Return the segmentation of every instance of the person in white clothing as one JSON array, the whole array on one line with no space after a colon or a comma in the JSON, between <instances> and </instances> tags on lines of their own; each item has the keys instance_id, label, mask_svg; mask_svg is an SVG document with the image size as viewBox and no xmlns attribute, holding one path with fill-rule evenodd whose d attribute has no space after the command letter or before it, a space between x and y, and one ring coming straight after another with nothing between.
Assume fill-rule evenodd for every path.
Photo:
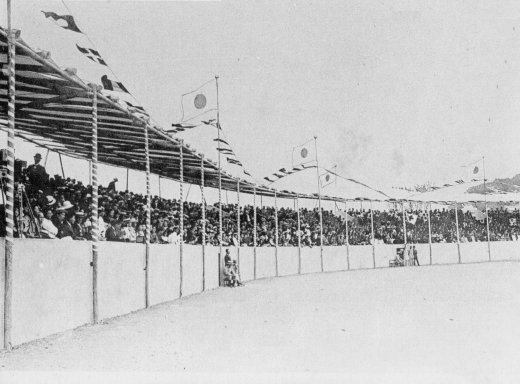
<instances>
[{"instance_id":1,"label":"person in white clothing","mask_svg":"<svg viewBox=\"0 0 520 384\"><path fill-rule=\"evenodd\" d=\"M44 214L40 212L38 217L40 224L42 238L48 238L52 239L56 238L58 231L58 230L54 225L51 220L48 219L44 217Z\"/></svg>"}]
</instances>

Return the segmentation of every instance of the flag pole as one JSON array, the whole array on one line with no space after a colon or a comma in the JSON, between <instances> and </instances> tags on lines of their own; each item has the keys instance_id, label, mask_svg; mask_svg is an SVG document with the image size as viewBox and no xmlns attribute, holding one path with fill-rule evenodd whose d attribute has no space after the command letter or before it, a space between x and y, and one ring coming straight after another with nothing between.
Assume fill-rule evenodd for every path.
<instances>
[{"instance_id":1,"label":"flag pole","mask_svg":"<svg viewBox=\"0 0 520 384\"><path fill-rule=\"evenodd\" d=\"M402 209L403 227L403 232L404 230L403 236L405 249L406 251L407 239L406 226L405 209L405 202L403 199L402 204Z\"/></svg>"},{"instance_id":2,"label":"flag pole","mask_svg":"<svg viewBox=\"0 0 520 384\"><path fill-rule=\"evenodd\" d=\"M323 223L322 219L321 196L320 185L319 170L319 166L317 146L317 136L314 136L315 149L316 157L317 181L318 185L318 197L319 211L320 233L320 262L321 272L325 271L324 270L323 265Z\"/></svg>"},{"instance_id":3,"label":"flag pole","mask_svg":"<svg viewBox=\"0 0 520 384\"><path fill-rule=\"evenodd\" d=\"M485 162L485 158L483 155L482 159L483 163L484 184L484 194L485 204L486 224L487 235L488 253L488 257L489 261L491 261L490 240L489 218L488 213L487 197L486 192L486 181Z\"/></svg>"},{"instance_id":4,"label":"flag pole","mask_svg":"<svg viewBox=\"0 0 520 384\"><path fill-rule=\"evenodd\" d=\"M219 208L219 253L222 254L222 226L223 228L222 221L222 190L221 169L221 165L220 128L219 100L219 91L218 82L219 76L215 76L216 87L217 103L217 125L218 159L218 172ZM221 267L219 264L219 269Z\"/></svg>"},{"instance_id":5,"label":"flag pole","mask_svg":"<svg viewBox=\"0 0 520 384\"><path fill-rule=\"evenodd\" d=\"M237 250L237 263L238 269L240 272L240 255L241 239L241 235L240 208L240 179L238 179L237 182L237 243L238 241Z\"/></svg>"}]
</instances>

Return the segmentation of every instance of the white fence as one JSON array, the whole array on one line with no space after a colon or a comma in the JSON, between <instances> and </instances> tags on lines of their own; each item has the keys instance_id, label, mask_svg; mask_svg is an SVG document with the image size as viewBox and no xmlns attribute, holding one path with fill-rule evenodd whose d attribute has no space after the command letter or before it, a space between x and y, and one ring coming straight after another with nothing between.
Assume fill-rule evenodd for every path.
<instances>
[{"instance_id":1,"label":"white fence","mask_svg":"<svg viewBox=\"0 0 520 384\"><path fill-rule=\"evenodd\" d=\"M15 239L13 270L11 329L12 344L16 345L93 322L93 285L91 261L91 246L90 242L53 240ZM181 266L180 247L171 245L150 245L148 282L145 281L145 246L141 244L102 242L99 248L98 275L98 290L99 319L111 318L145 308L146 302L146 287L148 283L148 298L150 305L166 302L185 296L216 288L219 284L219 247L184 245ZM337 271L388 267L390 260L395 258L397 245L341 247L337 246L305 248L285 247L231 248L233 255L238 261L243 281L280 276L322 272ZM425 244L416 245L421 265L436 264L459 263L459 250L456 244L432 244L432 246ZM460 243L460 259L462 263L489 261L488 243ZM505 260L520 260L520 242L491 242L490 247L492 261ZM4 266L3 239L1 239L0 266L0 318L4 319ZM3 346L3 322L0 321L0 341Z\"/></svg>"}]
</instances>

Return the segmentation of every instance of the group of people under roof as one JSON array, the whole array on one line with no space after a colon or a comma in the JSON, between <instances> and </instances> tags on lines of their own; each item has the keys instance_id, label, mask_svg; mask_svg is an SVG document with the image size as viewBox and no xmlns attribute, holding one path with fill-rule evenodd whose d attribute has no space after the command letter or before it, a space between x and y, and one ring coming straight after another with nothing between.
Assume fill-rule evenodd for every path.
<instances>
[{"instance_id":1,"label":"group of people under roof","mask_svg":"<svg viewBox=\"0 0 520 384\"><path fill-rule=\"evenodd\" d=\"M50 177L41 163L41 155L36 154L32 165L15 177L16 189L15 214L15 235L19 237L88 240L92 239L92 186L75 180L57 175ZM128 191L117 191L117 178L107 186L98 188L99 240L144 243L146 232L146 196ZM353 245L363 245L375 243L404 244L404 229L401 209L394 209L373 211L374 231L373 241L370 210L352 209L348 210L348 244ZM321 246L319 209L300 208L300 232L298 233L298 214L296 210L283 207L278 210L278 246ZM170 243L177 244L181 241L180 224L180 201L151 196L151 243ZM237 238L237 208L235 204L223 204L222 245L227 246L254 246L254 207L250 205L240 206L240 239ZM489 209L490 240L518 240L520 236L520 211L501 209ZM432 242L457 242L454 209L444 209L431 210L431 224ZM347 243L344 211L322 210L323 245L343 245ZM203 244L202 204L184 201L183 242L190 244ZM487 241L486 222L469 211L458 210L459 241ZM267 206L256 207L257 217L257 246L276 246L275 208ZM406 243L429 243L429 232L426 212L419 210L407 211L406 222ZM219 245L219 212L218 203L206 206L205 244ZM0 220L3 226L0 231L5 232L5 220Z\"/></svg>"}]
</instances>

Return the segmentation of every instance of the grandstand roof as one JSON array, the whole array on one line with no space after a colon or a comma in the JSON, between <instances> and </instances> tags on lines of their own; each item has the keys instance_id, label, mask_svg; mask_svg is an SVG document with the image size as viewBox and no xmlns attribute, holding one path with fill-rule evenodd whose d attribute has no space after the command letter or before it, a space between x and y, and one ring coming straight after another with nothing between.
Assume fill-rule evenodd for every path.
<instances>
[{"instance_id":1,"label":"grandstand roof","mask_svg":"<svg viewBox=\"0 0 520 384\"><path fill-rule=\"evenodd\" d=\"M16 40L16 135L38 145L68 156L87 160L91 158L92 102L90 95L90 87L70 70L63 70L52 60L47 52L34 50L21 39ZM145 116L123 105L116 100L98 92L98 160L103 163L143 171L145 170L144 125L147 121ZM149 131L151 172L166 178L180 181L180 140L170 136L159 127L152 125ZM200 185L201 179L201 161L204 167L205 186L218 188L218 164L183 143L184 182ZM7 119L7 67L8 57L6 31L0 27L0 85L0 119ZM222 188L226 190L236 190L238 178L221 171L222 179ZM276 192L280 198L315 198L318 196L301 194L284 190ZM256 185L257 195L274 196L275 190L266 186ZM255 184L241 179L241 192L253 194ZM343 200L339 198L322 196L326 200Z\"/></svg>"}]
</instances>

